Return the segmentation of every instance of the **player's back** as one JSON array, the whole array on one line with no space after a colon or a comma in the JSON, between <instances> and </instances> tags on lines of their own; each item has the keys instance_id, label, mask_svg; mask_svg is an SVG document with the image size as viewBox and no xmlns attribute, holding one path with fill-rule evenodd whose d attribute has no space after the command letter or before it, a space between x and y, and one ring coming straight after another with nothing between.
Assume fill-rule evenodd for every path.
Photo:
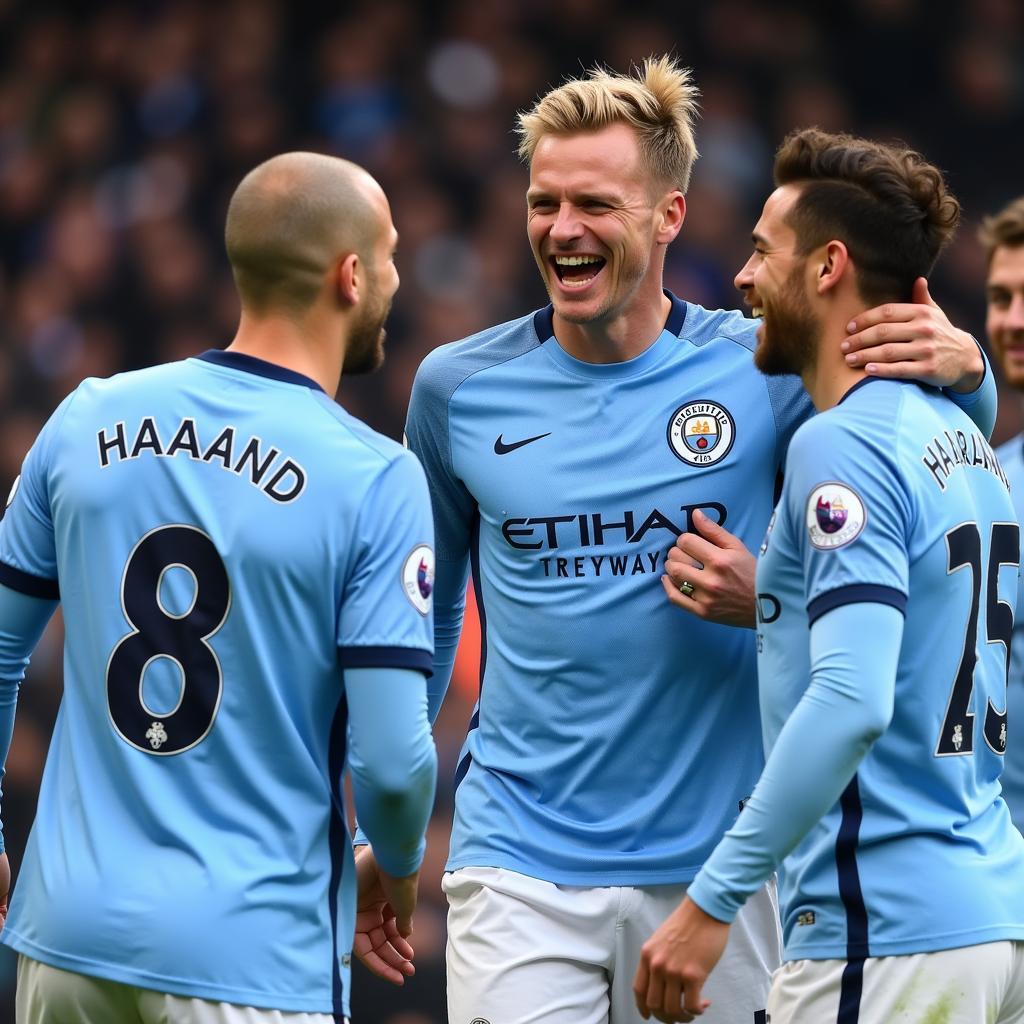
<instances>
[{"instance_id":1,"label":"player's back","mask_svg":"<svg viewBox=\"0 0 1024 1024\"><path fill-rule=\"evenodd\" d=\"M787 471L801 472L798 463L828 468L812 489L788 496L787 523L810 534L815 549L799 604L821 613L833 595L856 585L907 595L891 722L866 754L846 795L785 861L787 957L846 956L853 903L864 913L864 955L878 956L941 949L1024 935L1024 841L1012 826L997 782L1006 748L1006 665L1018 560L1018 530L1002 469L979 430L941 394L913 385L876 382L853 390L840 405L803 426L794 439ZM773 742L803 688L795 680L781 700L768 666L762 664L762 706L768 742ZM784 546L809 542L788 534L770 538L768 558L785 559ZM850 644L871 643L870 638L850 637Z\"/></svg>"},{"instance_id":2,"label":"player's back","mask_svg":"<svg viewBox=\"0 0 1024 1024\"><path fill-rule=\"evenodd\" d=\"M69 969L185 994L279 1009L322 1011L337 993L338 936L350 933L350 913L337 892L352 872L337 788L345 757L346 710L340 668L352 643L353 663L385 644L408 647L409 667L430 667L420 635L397 636L388 616L349 600L381 492L398 473L422 474L411 455L344 413L307 378L235 353L209 353L204 357L81 385L55 415L30 454L19 497L51 511L56 564L27 527L10 526L2 555L31 577L58 578L66 631L65 692L45 772L38 813L5 937L17 949Z\"/></svg>"}]
</instances>

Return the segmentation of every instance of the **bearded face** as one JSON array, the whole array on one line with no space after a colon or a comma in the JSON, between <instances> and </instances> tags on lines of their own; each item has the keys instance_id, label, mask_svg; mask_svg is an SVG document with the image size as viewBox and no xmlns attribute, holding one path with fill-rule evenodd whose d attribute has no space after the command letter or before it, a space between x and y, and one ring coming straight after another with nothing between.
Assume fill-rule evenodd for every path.
<instances>
[{"instance_id":1,"label":"bearded face","mask_svg":"<svg viewBox=\"0 0 1024 1024\"><path fill-rule=\"evenodd\" d=\"M368 280L369 292L359 318L353 325L350 333L343 366L343 374L364 374L373 372L380 368L384 360L384 347L386 336L384 324L391 310L391 299L385 295L375 278L371 276Z\"/></svg>"},{"instance_id":2,"label":"bearded face","mask_svg":"<svg viewBox=\"0 0 1024 1024\"><path fill-rule=\"evenodd\" d=\"M820 325L807 298L803 281L803 267L797 265L775 296L766 295L762 286L760 295L763 307L763 319L758 331L758 343L754 355L755 366L767 375L801 374L814 363L817 337Z\"/></svg>"}]
</instances>

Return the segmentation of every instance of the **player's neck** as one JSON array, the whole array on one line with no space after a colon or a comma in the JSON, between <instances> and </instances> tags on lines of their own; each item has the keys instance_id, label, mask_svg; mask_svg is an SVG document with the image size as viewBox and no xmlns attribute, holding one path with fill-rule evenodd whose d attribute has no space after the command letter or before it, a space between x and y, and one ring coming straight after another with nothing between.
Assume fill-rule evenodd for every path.
<instances>
[{"instance_id":1,"label":"player's neck","mask_svg":"<svg viewBox=\"0 0 1024 1024\"><path fill-rule=\"evenodd\" d=\"M852 367L847 364L840 345L846 336L845 326L860 309L854 309L852 313L843 310L827 318L822 327L817 346L816 362L802 373L802 381L817 411L822 412L835 406L856 383L867 376L862 368Z\"/></svg>"},{"instance_id":2,"label":"player's neck","mask_svg":"<svg viewBox=\"0 0 1024 1024\"><path fill-rule=\"evenodd\" d=\"M627 308L614 317L582 323L568 321L555 312L553 322L555 336L560 346L570 355L582 361L592 363L608 363L623 362L639 356L660 336L671 311L671 302L662 290L659 282L656 296L634 295Z\"/></svg>"},{"instance_id":3,"label":"player's neck","mask_svg":"<svg viewBox=\"0 0 1024 1024\"><path fill-rule=\"evenodd\" d=\"M318 332L309 330L286 317L272 316L256 318L243 310L237 332L227 349L264 360L312 379L331 397L337 393L341 376L343 356L339 346L310 343L310 338L318 337Z\"/></svg>"}]
</instances>

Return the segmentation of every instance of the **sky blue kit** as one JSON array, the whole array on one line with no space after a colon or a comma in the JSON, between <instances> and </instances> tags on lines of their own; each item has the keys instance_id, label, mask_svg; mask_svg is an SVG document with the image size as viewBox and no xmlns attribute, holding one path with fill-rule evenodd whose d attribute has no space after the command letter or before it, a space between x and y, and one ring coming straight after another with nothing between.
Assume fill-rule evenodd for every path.
<instances>
[{"instance_id":1,"label":"sky blue kit","mask_svg":"<svg viewBox=\"0 0 1024 1024\"><path fill-rule=\"evenodd\" d=\"M790 445L783 492L761 549L757 575L760 698L768 763L752 798L689 890L704 910L726 921L781 861L781 891L786 959L849 959L927 952L1024 936L1024 839L1012 824L998 784L1007 745L1006 659L1016 595L1020 532L1002 468L979 428L939 391L912 383L866 380L849 390L839 405L802 425Z\"/></svg>"},{"instance_id":2,"label":"sky blue kit","mask_svg":"<svg viewBox=\"0 0 1024 1024\"><path fill-rule=\"evenodd\" d=\"M243 354L210 351L199 358L83 384L55 411L30 452L0 528L0 738L8 741L18 683L32 648L59 595L66 628L64 692L42 784L36 819L2 938L10 947L57 967L184 995L291 1011L347 1013L355 879L340 790L346 760L359 751L354 783L363 823L386 870L405 875L419 866L433 780L424 677L432 665L432 525L423 470L409 453L344 412L311 379ZM362 770L392 756L373 742L384 717L407 719L425 769L417 842L408 821L389 821Z\"/></svg>"},{"instance_id":3,"label":"sky blue kit","mask_svg":"<svg viewBox=\"0 0 1024 1024\"><path fill-rule=\"evenodd\" d=\"M458 767L449 867L501 866L556 883L591 886L678 883L692 879L752 790L764 763L752 631L703 622L669 605L660 582L666 553L699 509L756 550L772 511L788 441L812 408L798 377L766 378L752 364L757 323L736 312L710 311L672 297L665 329L642 354L626 362L595 364L575 360L554 339L551 307L436 350L425 359L414 386L407 426L408 444L424 463L433 501L437 540L436 653L430 703L435 714L451 671L467 575L472 572L484 632L482 686ZM962 401L994 419L994 386L989 373L986 385Z\"/></svg>"},{"instance_id":4,"label":"sky blue kit","mask_svg":"<svg viewBox=\"0 0 1024 1024\"><path fill-rule=\"evenodd\" d=\"M1010 809L1011 816L1018 828L1024 831L1024 579L1019 580L1008 686L1009 741L1005 758L1005 767L1002 779L1003 795ZM1024 433L1001 445L996 452L1011 487L1011 495L1019 522L1024 520Z\"/></svg>"}]
</instances>

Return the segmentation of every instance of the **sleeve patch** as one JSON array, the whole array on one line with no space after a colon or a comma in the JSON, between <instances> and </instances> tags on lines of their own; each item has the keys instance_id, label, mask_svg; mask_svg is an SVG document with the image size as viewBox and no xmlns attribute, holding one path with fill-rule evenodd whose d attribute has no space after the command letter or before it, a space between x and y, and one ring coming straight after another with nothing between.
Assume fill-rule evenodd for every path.
<instances>
[{"instance_id":1,"label":"sleeve patch","mask_svg":"<svg viewBox=\"0 0 1024 1024\"><path fill-rule=\"evenodd\" d=\"M854 541L861 533L866 523L867 515L865 504L857 492L847 485L837 481L828 481L817 485L813 488L807 502L805 522L811 542L816 549L825 551L837 549Z\"/></svg>"},{"instance_id":2,"label":"sleeve patch","mask_svg":"<svg viewBox=\"0 0 1024 1024\"><path fill-rule=\"evenodd\" d=\"M6 501L5 509L10 507L18 491L21 479L21 475L19 474L14 481Z\"/></svg>"},{"instance_id":3,"label":"sleeve patch","mask_svg":"<svg viewBox=\"0 0 1024 1024\"><path fill-rule=\"evenodd\" d=\"M427 615L430 610L435 574L435 556L430 546L422 544L412 549L404 561L401 576L401 581L404 592L416 610L423 615Z\"/></svg>"}]
</instances>

